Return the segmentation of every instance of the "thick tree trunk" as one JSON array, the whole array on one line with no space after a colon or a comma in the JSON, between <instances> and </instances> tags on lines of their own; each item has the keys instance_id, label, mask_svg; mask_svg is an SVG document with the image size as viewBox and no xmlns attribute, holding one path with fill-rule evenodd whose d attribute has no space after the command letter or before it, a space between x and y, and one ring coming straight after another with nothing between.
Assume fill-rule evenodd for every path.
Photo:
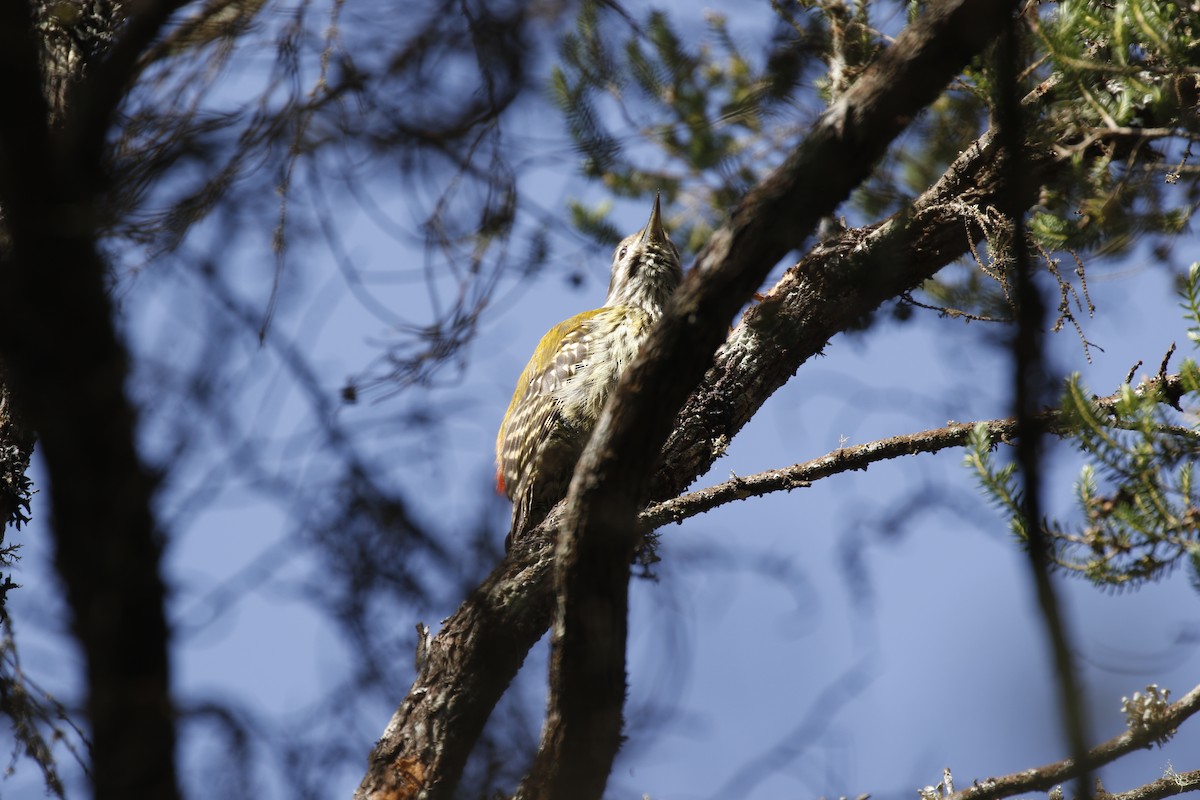
<instances>
[{"instance_id":1,"label":"thick tree trunk","mask_svg":"<svg viewBox=\"0 0 1200 800\"><path fill-rule=\"evenodd\" d=\"M177 798L174 763L175 725L169 690L168 639L160 565L161 541L151 510L153 480L137 454L135 413L124 391L129 359L116 331L106 287L107 267L97 248L100 182L107 117L94 99L119 97L125 86L124 75L110 74L118 86L89 85L87 92L75 90L113 51L114 32L131 27L115 2L5 3L0 10L0 178L4 246L0 252L0 354L12 400L30 429L37 433L49 478L56 566L65 587L75 633L85 656L92 781L96 798ZM71 98L83 98L100 125L77 125ZM16 439L27 447L32 437L20 432Z\"/></svg>"}]
</instances>

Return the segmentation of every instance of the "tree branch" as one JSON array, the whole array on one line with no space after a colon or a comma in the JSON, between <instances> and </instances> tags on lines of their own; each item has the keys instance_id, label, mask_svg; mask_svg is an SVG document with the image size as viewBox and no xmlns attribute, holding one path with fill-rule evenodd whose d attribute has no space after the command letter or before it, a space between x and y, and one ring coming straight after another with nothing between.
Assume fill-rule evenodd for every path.
<instances>
[{"instance_id":1,"label":"tree branch","mask_svg":"<svg viewBox=\"0 0 1200 800\"><path fill-rule=\"evenodd\" d=\"M814 481L852 471L865 471L870 465L902 456L931 453L966 444L972 431L980 425L985 426L990 442L995 443L1016 439L1018 425L1014 417L966 423L950 423L944 427L895 436L833 451L814 459L787 467L744 476L735 476L724 482L652 505L639 515L639 524L643 530L651 530L669 523L677 523L732 502L777 492L810 487ZM1178 374L1156 378L1137 388L1138 392L1161 392L1162 403L1173 404L1183 388ZM1047 432L1062 435L1069 432L1060 410L1043 411L1039 416ZM1110 412L1122 396L1119 390L1106 397L1092 399L1099 409ZM1163 432L1196 438L1198 434L1191 429L1169 426Z\"/></svg>"},{"instance_id":2,"label":"tree branch","mask_svg":"<svg viewBox=\"0 0 1200 800\"><path fill-rule=\"evenodd\" d=\"M640 537L635 515L646 500L658 456L680 408L708 368L734 314L747 301L779 259L803 242L811 230L864 180L895 137L1010 20L1015 4L1007 0L949 0L929 7L816 123L812 131L784 163L744 197L729 221L713 234L641 351L621 379L576 469L556 550L557 617L552 631L549 706L540 749L520 796L532 798L601 798L620 741L626 688L625 663L629 565Z\"/></svg>"},{"instance_id":3,"label":"tree branch","mask_svg":"<svg viewBox=\"0 0 1200 800\"><path fill-rule=\"evenodd\" d=\"M1159 800L1186 792L1200 790L1200 769L1182 773L1172 772L1157 780L1145 785L1121 793L1106 793L1100 796L1105 800Z\"/></svg>"},{"instance_id":4,"label":"tree branch","mask_svg":"<svg viewBox=\"0 0 1200 800\"><path fill-rule=\"evenodd\" d=\"M1169 736L1186 720L1200 710L1200 686L1196 686L1176 703L1170 706L1150 724L1126 731L1088 751L1082 764L1071 758L1000 777L976 782L966 789L949 795L942 800L994 800L1034 791L1046 791L1059 784L1114 761L1135 750L1147 748ZM1106 797L1119 797L1122 795L1106 795Z\"/></svg>"},{"instance_id":5,"label":"tree branch","mask_svg":"<svg viewBox=\"0 0 1200 800\"><path fill-rule=\"evenodd\" d=\"M25 2L1 2L0 7L0 73L5 77L0 83L0 107L6 111L0 118L0 192L10 192L35 180L37 166L45 161L49 138L49 106L43 94L39 50L34 31L32 9ZM4 208L4 228L10 229L22 220L12 218L13 210ZM12 246L4 236L0 236L0 247Z\"/></svg>"},{"instance_id":6,"label":"tree branch","mask_svg":"<svg viewBox=\"0 0 1200 800\"><path fill-rule=\"evenodd\" d=\"M1015 457L1021 489L1020 502L1026 540L1024 549L1053 658L1063 730L1074 757L1082 760L1088 741L1088 721L1072 648L1069 622L1065 619L1051 575L1051 545L1042 528L1043 452L1045 421L1040 411L1045 405L1051 381L1044 351L1046 303L1035 281L1025 221L1026 206L1014 180L1023 167L1023 159L1011 158L1006 161L1006 177L996 206L1006 219L1010 235L1009 254L1015 276L1014 297L1018 319L1012 340L1012 400L1018 432ZM1002 28L995 51L994 114L1002 147L1014 156L1023 149L1025 121L1019 100L1021 59L1018 21L1010 18ZM1085 769L1078 779L1076 796L1082 800L1091 800L1090 774Z\"/></svg>"},{"instance_id":7,"label":"tree branch","mask_svg":"<svg viewBox=\"0 0 1200 800\"><path fill-rule=\"evenodd\" d=\"M1006 158L990 129L961 153L939 180L904 210L876 225L847 231L835 240L820 244L789 269L760 302L750 307L717 355L714 364L678 416L651 493L656 500L674 497L698 475L706 472L765 401L810 358L823 352L829 339L876 309L883 302L913 289L967 252L974 230L975 209L993 205L1000 183L1000 166ZM1036 200L1038 186L1058 164L1047 157L1031 157L1021 190L1027 203Z\"/></svg>"},{"instance_id":8,"label":"tree branch","mask_svg":"<svg viewBox=\"0 0 1200 800\"><path fill-rule=\"evenodd\" d=\"M187 4L190 0L136 0L126 4L126 17L119 36L73 87L67 99L67 114L61 137L61 152L71 167L85 171L85 179L97 182L100 178L99 169L104 163L103 151L113 115L125 96L139 68L139 60L175 11Z\"/></svg>"},{"instance_id":9,"label":"tree branch","mask_svg":"<svg viewBox=\"0 0 1200 800\"><path fill-rule=\"evenodd\" d=\"M655 479L651 495L655 500L674 497L710 467L771 394L789 380L806 360L822 353L828 340L887 301L915 288L968 251L978 209L994 206L1001 186L1001 170L1008 156L1000 147L991 128L960 153L934 185L921 194L909 207L878 224L848 231L831 241L819 244L785 273L762 301L749 308L718 354L713 366L680 413L664 451L663 464ZM1039 188L1063 163L1040 152L1025 153L1020 194L1027 206L1035 202ZM1054 88L1050 78L1024 98L1024 104L1038 103Z\"/></svg>"},{"instance_id":10,"label":"tree branch","mask_svg":"<svg viewBox=\"0 0 1200 800\"><path fill-rule=\"evenodd\" d=\"M358 800L403 800L421 795L429 800L451 797L469 754L495 704L511 682L527 654L549 626L552 616L552 534L563 516L561 503L542 524L515 543L508 555L443 624L438 635L428 642L413 686L393 716L370 757L368 770L354 796Z\"/></svg>"},{"instance_id":11,"label":"tree branch","mask_svg":"<svg viewBox=\"0 0 1200 800\"><path fill-rule=\"evenodd\" d=\"M152 47L146 47L140 54L132 71L135 76L168 57L205 46L221 37L231 36L252 20L266 6L266 0L207 0L206 4L171 29L167 35L157 40Z\"/></svg>"},{"instance_id":12,"label":"tree branch","mask_svg":"<svg viewBox=\"0 0 1200 800\"><path fill-rule=\"evenodd\" d=\"M936 183L904 211L870 228L852 230L815 248L788 271L763 301L750 308L681 412L653 484L653 498L674 497L707 470L753 413L807 360L822 351L829 339L888 299L913 288L968 251L972 210L993 204L1002 155L990 130L963 152ZM423 789L430 800L449 797L485 720L551 618L553 597L550 578L551 538L563 513L561 503L443 624L440 633L428 643L428 657L370 756L369 766L355 798L411 797ZM1035 202L1039 186L1059 163L1045 156L1028 159L1022 193L1028 203ZM790 218L785 215L774 223L787 228ZM510 626L506 632L496 632L497 625Z\"/></svg>"},{"instance_id":13,"label":"tree branch","mask_svg":"<svg viewBox=\"0 0 1200 800\"><path fill-rule=\"evenodd\" d=\"M870 228L847 231L835 241L820 245L787 272L765 300L750 309L717 356L716 363L682 411L655 480L654 497L673 497L709 467L765 400L832 337L885 300L915 286L968 251L965 211L972 203L989 204L999 153L989 132L963 153L933 188L922 195L909 211ZM428 645L430 655L370 756L369 766L355 798L388 798L405 786L423 787L430 799L449 797L484 721L552 617L551 538L563 513L561 505L462 604ZM507 635L494 635L493 624L511 625ZM964 187L970 187L961 203L950 201ZM477 675L477 665L486 665L486 675Z\"/></svg>"}]
</instances>

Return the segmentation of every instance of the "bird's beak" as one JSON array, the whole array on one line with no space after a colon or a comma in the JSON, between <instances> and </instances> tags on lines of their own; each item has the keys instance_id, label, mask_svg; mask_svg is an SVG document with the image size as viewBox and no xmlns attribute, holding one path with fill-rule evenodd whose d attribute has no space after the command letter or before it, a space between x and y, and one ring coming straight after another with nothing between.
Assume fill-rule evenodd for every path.
<instances>
[{"instance_id":1,"label":"bird's beak","mask_svg":"<svg viewBox=\"0 0 1200 800\"><path fill-rule=\"evenodd\" d=\"M644 229L641 239L642 243L651 244L657 244L665 242L667 237L662 225L659 193L657 193L651 214L648 222Z\"/></svg>"}]
</instances>

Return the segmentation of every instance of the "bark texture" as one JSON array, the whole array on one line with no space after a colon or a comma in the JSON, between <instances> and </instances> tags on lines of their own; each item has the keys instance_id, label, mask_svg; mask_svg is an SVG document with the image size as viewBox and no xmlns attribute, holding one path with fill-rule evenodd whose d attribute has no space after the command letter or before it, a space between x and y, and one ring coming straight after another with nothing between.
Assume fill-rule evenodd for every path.
<instances>
[{"instance_id":1,"label":"bark texture","mask_svg":"<svg viewBox=\"0 0 1200 800\"><path fill-rule=\"evenodd\" d=\"M623 381L634 405L672 407L647 423L663 436L675 425L649 495L656 499L674 496L708 468L772 392L838 333L891 297L916 286L968 250L967 205L995 200L998 154L990 134L960 157L943 178L905 213L869 229L852 231L806 256L740 323L676 419L674 411L708 364L729 319L774 263L801 242L815 221L865 176L869 166L910 118L935 97L943 85L999 29L1013 2L955 2L938 7L862 79L862 94L849 93L780 170L748 196L699 260L689 287L676 298L673 325L656 334L656 351ZM430 642L416 680L376 747L356 798L449 797L484 721L552 616L554 597L551 538L562 517L562 505L463 604ZM577 471L572 491L583 494L598 473L622 482L609 487L611 507L588 498L586 507L607 509L597 523L597 552L587 553L609 572L627 570L632 515L645 497L644 476L625 478L611 463L596 472L596 461L607 452L624 453L607 428L594 440L595 454ZM576 686L590 692L598 679L611 695L624 686L623 625L611 622L624 608L581 602L580 617L595 616L608 643L620 642L620 656L608 658L604 679L582 672ZM544 755L528 788L532 792L576 791L578 775L564 774ZM652 385L647 378L681 342L695 336L695 354L684 367L669 366ZM600 596L622 593L617 584L599 577L566 577ZM582 768L597 776L611 760L607 754ZM605 529L618 528L617 545L605 544ZM721 264L722 279L710 284L708 275ZM493 631L501 613L511 628ZM612 732L612 717L607 715L600 728ZM474 673L481 665L488 670L485 679ZM582 736L596 733L585 721ZM593 776L587 792L602 784ZM549 727L547 736L567 741Z\"/></svg>"},{"instance_id":2,"label":"bark texture","mask_svg":"<svg viewBox=\"0 0 1200 800\"><path fill-rule=\"evenodd\" d=\"M128 74L115 52L138 50L172 9L172 4L141 4L137 15L124 14L116 4L103 2L16 3L0 3L0 149L0 201L4 228L0 253L0 354L12 401L40 443L49 478L56 566L66 591L74 629L86 660L87 708L91 737L91 777L95 798L176 798L178 793L174 761L175 727L169 692L168 639L160 565L161 542L151 510L153 480L136 451L135 413L124 391L129 359L115 329L106 284L106 265L97 247L104 168L103 151L110 115L125 91Z\"/></svg>"},{"instance_id":3,"label":"bark texture","mask_svg":"<svg viewBox=\"0 0 1200 800\"><path fill-rule=\"evenodd\" d=\"M549 710L539 752L520 796L542 800L600 800L621 741L626 683L625 664L630 564L641 536L635 517L649 496L651 478L679 410L704 375L717 348L724 342L730 321L784 255L800 246L822 217L830 214L870 173L893 139L1009 22L1017 4L1011 0L952 0L930 6L822 117L789 158L741 201L728 224L715 231L637 358L623 376L576 470L556 549L555 588L558 606L552 637ZM887 283L874 274L869 282Z\"/></svg>"}]
</instances>

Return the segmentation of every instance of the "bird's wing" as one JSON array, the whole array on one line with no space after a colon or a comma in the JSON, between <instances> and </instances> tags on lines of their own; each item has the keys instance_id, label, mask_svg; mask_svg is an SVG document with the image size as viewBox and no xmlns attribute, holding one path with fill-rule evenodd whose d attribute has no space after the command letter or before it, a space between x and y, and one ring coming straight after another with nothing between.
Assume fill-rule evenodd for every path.
<instances>
[{"instance_id":1,"label":"bird's wing","mask_svg":"<svg viewBox=\"0 0 1200 800\"><path fill-rule=\"evenodd\" d=\"M521 471L519 466L531 458L536 449L534 445L561 424L561 417L553 397L591 356L589 349L595 338L589 335L593 327L593 319L606 309L596 309L581 313L557 325L545 334L519 379L497 439L498 488L507 492L515 491L518 487L505 485L507 476L511 477ZM527 430L530 420L537 417L537 429L531 437L519 442L521 432Z\"/></svg>"}]
</instances>

